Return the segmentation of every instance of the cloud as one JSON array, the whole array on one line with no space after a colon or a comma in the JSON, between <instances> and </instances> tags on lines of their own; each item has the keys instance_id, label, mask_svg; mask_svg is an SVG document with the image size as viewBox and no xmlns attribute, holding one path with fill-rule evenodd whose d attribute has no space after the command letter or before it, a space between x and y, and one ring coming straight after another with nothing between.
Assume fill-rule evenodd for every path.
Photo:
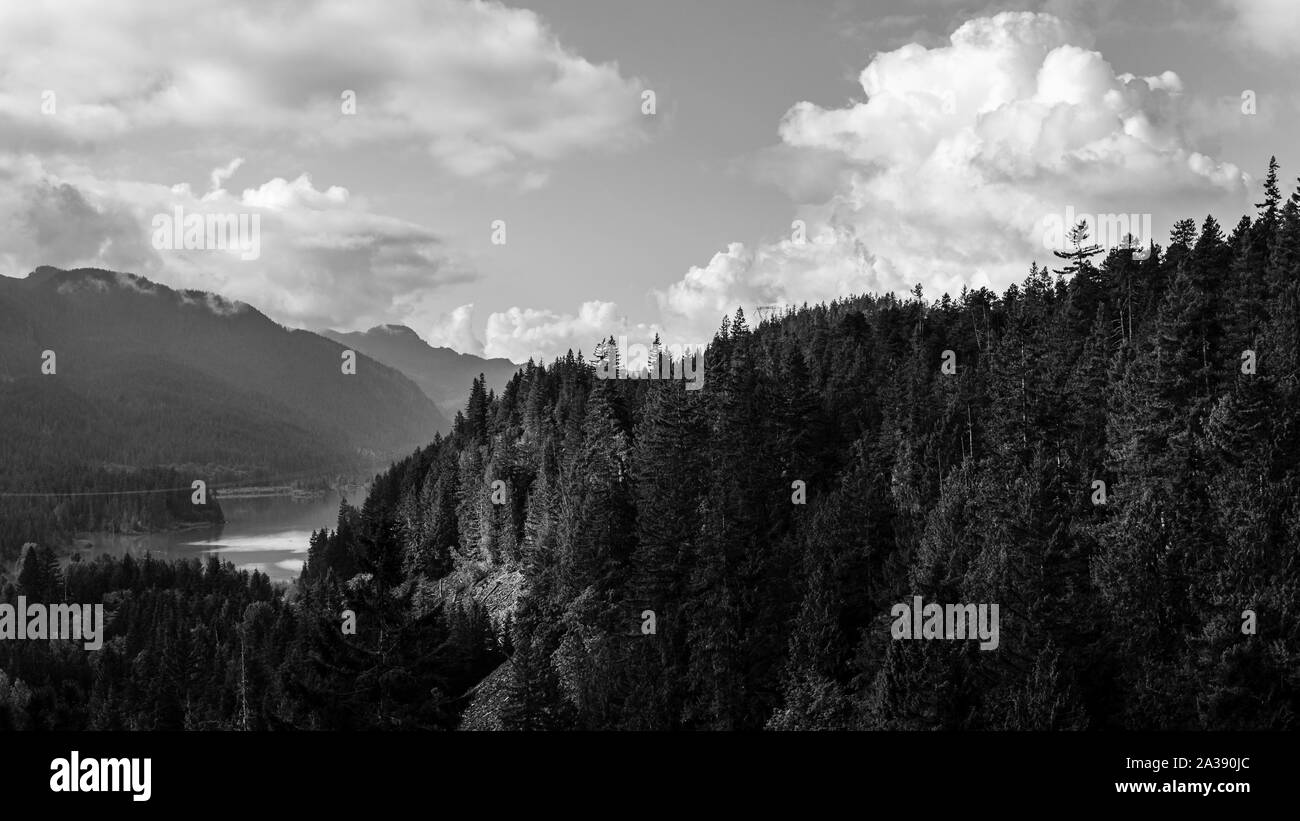
<instances>
[{"instance_id":1,"label":"cloud","mask_svg":"<svg viewBox=\"0 0 1300 821\"><path fill-rule=\"evenodd\" d=\"M247 303L227 300L217 294L190 290L180 292L180 302L185 305L202 307L214 314L221 316L231 316L243 313L251 308Z\"/></svg>"},{"instance_id":2,"label":"cloud","mask_svg":"<svg viewBox=\"0 0 1300 821\"><path fill-rule=\"evenodd\" d=\"M869 253L848 229L825 229L815 235L747 246L742 243L731 243L726 251L716 254L705 266L692 268L681 280L655 293L666 333L675 338L708 341L719 328L724 317L733 315L737 307L745 307L751 325L758 321L761 308L772 308L779 312L789 307L870 292L879 293L910 288L909 281Z\"/></svg>"},{"instance_id":3,"label":"cloud","mask_svg":"<svg viewBox=\"0 0 1300 821\"><path fill-rule=\"evenodd\" d=\"M574 315L554 311L513 307L503 312L493 312L487 319L485 354L489 357L504 357L516 362L526 361L530 357L541 360L561 355L569 350L580 351L589 356L597 343L612 336L627 334L630 342L651 342L658 326L630 322L620 314L616 303L600 301L583 302Z\"/></svg>"},{"instance_id":4,"label":"cloud","mask_svg":"<svg viewBox=\"0 0 1300 821\"><path fill-rule=\"evenodd\" d=\"M122 202L89 197L75 185L44 173L40 163L32 157L17 158L0 155L0 225L7 226L0 236L0 269L15 273L44 265L68 268L89 265L113 269L146 269L155 266L156 256L130 207Z\"/></svg>"},{"instance_id":5,"label":"cloud","mask_svg":"<svg viewBox=\"0 0 1300 821\"><path fill-rule=\"evenodd\" d=\"M474 280L474 270L425 227L366 211L341 186L317 187L306 172L291 180L275 178L236 195L219 188L200 196L186 186L100 179L87 171L70 168L56 175L34 157L0 157L0 224L13 227L0 236L0 261L6 274L19 275L44 264L66 267L99 267L136 272L176 288L219 292L225 297L250 303L284 324L305 327L363 328L400 318L420 321L437 315L441 286ZM172 217L178 207L183 215L228 216L245 219L250 228L256 218L259 255L254 261L241 259L241 249L175 249L155 246L155 217ZM231 163L213 171L212 178L219 181L238 164Z\"/></svg>"},{"instance_id":6,"label":"cloud","mask_svg":"<svg viewBox=\"0 0 1300 821\"><path fill-rule=\"evenodd\" d=\"M210 193L215 193L222 190L223 183L231 177L235 172L239 168L243 165L244 159L241 157L231 160L226 166L213 169L210 174Z\"/></svg>"},{"instance_id":7,"label":"cloud","mask_svg":"<svg viewBox=\"0 0 1300 821\"><path fill-rule=\"evenodd\" d=\"M170 2L71 0L56 4L0 3L0 131L19 144L61 145L71 151L133 136L220 131L264 140L349 145L415 141L449 172L468 177L510 176L536 186L548 163L583 152L626 148L646 140L649 120L640 115L641 81L623 77L615 63L593 64L567 49L536 14L497 3L462 0L390 0L381 12L343 0L319 0L285 7L254 0L215 5L201 0L174 0ZM345 102L355 102L355 113L345 113ZM50 92L53 111L42 105Z\"/></svg>"},{"instance_id":8,"label":"cloud","mask_svg":"<svg viewBox=\"0 0 1300 821\"><path fill-rule=\"evenodd\" d=\"M1188 104L1181 79L1170 71L1146 78L1118 72L1092 47L1089 34L1051 15L1024 12L974 19L960 26L945 45L929 48L914 44L878 54L859 75L867 100L832 109L801 101L789 109L779 125L781 145L762 154L754 164L763 179L787 185L807 228L807 241L770 237L753 244L734 244L656 295L666 328L690 333L717 326L721 316L737 307L827 300L852 293L905 291L920 282L929 296L959 292L962 286L1002 288L1024 276L1031 260L1053 260L1043 243L1044 220L1072 208L1079 213L1151 213L1155 224L1166 226L1177 218L1248 206L1248 177L1232 164L1218 161L1195 148L1189 134L1203 127Z\"/></svg>"},{"instance_id":9,"label":"cloud","mask_svg":"<svg viewBox=\"0 0 1300 821\"><path fill-rule=\"evenodd\" d=\"M1296 44L1300 39L1300 17L1292 0L1222 0L1223 4L1235 14L1234 33L1244 41L1262 48L1273 56L1295 60L1297 56Z\"/></svg>"},{"instance_id":10,"label":"cloud","mask_svg":"<svg viewBox=\"0 0 1300 821\"><path fill-rule=\"evenodd\" d=\"M449 313L440 314L424 336L429 345L436 347L447 347L459 352L481 356L484 354L484 343L478 339L473 330L474 305L472 303L459 306Z\"/></svg>"},{"instance_id":11,"label":"cloud","mask_svg":"<svg viewBox=\"0 0 1300 821\"><path fill-rule=\"evenodd\" d=\"M308 174L304 173L292 181L281 178L275 178L254 189L244 189L241 199L241 204L248 207L279 211L301 208L317 211L345 206L349 198L349 192L344 187L334 186L323 192L315 189Z\"/></svg>"}]
</instances>

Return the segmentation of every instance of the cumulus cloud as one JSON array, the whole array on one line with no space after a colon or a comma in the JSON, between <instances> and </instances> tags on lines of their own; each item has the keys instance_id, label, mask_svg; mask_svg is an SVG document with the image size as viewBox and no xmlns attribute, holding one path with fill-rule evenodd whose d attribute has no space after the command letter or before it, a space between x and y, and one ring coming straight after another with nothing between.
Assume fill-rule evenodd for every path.
<instances>
[{"instance_id":1,"label":"cumulus cloud","mask_svg":"<svg viewBox=\"0 0 1300 821\"><path fill-rule=\"evenodd\" d=\"M482 356L484 352L484 343L478 339L473 329L474 305L472 303L459 306L450 312L440 314L424 336L429 345L437 347L447 347L459 352Z\"/></svg>"},{"instance_id":2,"label":"cumulus cloud","mask_svg":"<svg viewBox=\"0 0 1300 821\"><path fill-rule=\"evenodd\" d=\"M616 64L593 64L564 47L536 14L497 3L462 0L391 0L382 11L344 0L322 0L294 5L290 12L276 4L250 0L215 5L201 0L174 0L170 2L71 0L56 4L0 3L0 133L74 148L177 128L200 133L217 129L306 145L323 141L346 146L392 140L418 142L451 173L472 177L508 174L533 187L544 179L546 163L580 152L622 148L645 140L648 120L639 114L641 81L623 77ZM212 179L215 189L237 166ZM355 113L345 113L345 103L355 103Z\"/></svg>"},{"instance_id":3,"label":"cumulus cloud","mask_svg":"<svg viewBox=\"0 0 1300 821\"><path fill-rule=\"evenodd\" d=\"M331 186L327 191L318 191L313 185L309 176L305 172L292 181L281 178L275 178L254 189L245 189L240 200L243 205L256 208L278 211L301 208L317 211L344 206L348 202L349 192L341 186Z\"/></svg>"},{"instance_id":4,"label":"cumulus cloud","mask_svg":"<svg viewBox=\"0 0 1300 821\"><path fill-rule=\"evenodd\" d=\"M481 353L485 345L470 330L471 305L443 315L442 286L478 278L472 266L428 227L376 213L365 199L341 185L317 182L300 168L268 180L269 172L231 191L231 180L251 167L279 169L288 154L327 164L340 148L361 148L407 158L422 152L451 174L533 190L547 184L555 163L569 156L626 149L647 140L652 119L640 115L642 81L624 76L615 63L592 63L564 46L536 13L482 0L392 0L381 13L343 0L310 0L287 10L258 0L239 0L217 7L199 0L98 2L71 0L57 5L0 4L0 239L0 272L16 276L44 264L135 271L177 288L213 291L248 302L286 325L356 329L394 321L430 328L452 347ZM261 251L255 260L241 260L239 251L156 248L151 222L178 209L187 215L256 217ZM195 156L214 164L195 185L161 178L192 174ZM168 151L169 164L148 159Z\"/></svg>"},{"instance_id":5,"label":"cumulus cloud","mask_svg":"<svg viewBox=\"0 0 1300 821\"><path fill-rule=\"evenodd\" d=\"M513 307L506 311L492 313L487 319L485 352L488 357L504 357L520 363L531 357L540 360L560 355L569 350L581 351L588 357L599 342L612 336L627 335L630 342L650 343L659 327L642 323L629 323L626 317L621 315L616 302L586 301L572 314L544 310Z\"/></svg>"},{"instance_id":6,"label":"cumulus cloud","mask_svg":"<svg viewBox=\"0 0 1300 821\"><path fill-rule=\"evenodd\" d=\"M737 242L713 257L705 266L692 268L681 280L655 293L665 330L675 338L708 341L721 325L722 318L733 314L738 306L747 309L751 323L758 321L763 308L780 312L787 308L857 294L907 289L911 285L896 271L880 263L848 229L824 228L820 233L750 246Z\"/></svg>"},{"instance_id":7,"label":"cumulus cloud","mask_svg":"<svg viewBox=\"0 0 1300 821\"><path fill-rule=\"evenodd\" d=\"M1023 277L1031 260L1052 260L1043 242L1045 220L1073 208L1076 213L1149 213L1158 227L1185 216L1247 207L1249 178L1236 167L1197 151L1190 139L1191 121L1182 80L1170 70L1147 78L1117 71L1092 47L1089 34L1051 15L1023 12L979 18L960 26L945 45L928 48L913 43L876 56L859 76L867 100L833 109L802 101L791 108L778 126L782 145L764 155L759 167L767 180L790 179L808 239L769 237L751 246L737 243L656 295L669 330L716 328L721 315L741 306L827 300L852 293L905 291L920 282L930 296L985 285L999 289ZM830 192L820 202L810 202L809 193ZM798 169L782 175L783 163Z\"/></svg>"},{"instance_id":8,"label":"cumulus cloud","mask_svg":"<svg viewBox=\"0 0 1300 821\"><path fill-rule=\"evenodd\" d=\"M419 321L436 316L440 286L474 279L474 271L427 228L358 208L344 187L317 187L305 172L292 180L277 177L237 195L220 188L198 196L187 184L167 185L101 179L85 171L72 170L56 175L35 158L0 158L0 223L13 226L5 235L0 258L7 274L20 275L43 263L64 267L100 267L137 272L176 288L213 291L254 305L282 323L305 327L368 327L398 318ZM241 248L191 249L156 246L155 218L173 218L179 208L181 214L245 218L250 230L256 220L260 255L254 260L241 259ZM231 163L214 170L210 179L222 182L237 164Z\"/></svg>"}]
</instances>

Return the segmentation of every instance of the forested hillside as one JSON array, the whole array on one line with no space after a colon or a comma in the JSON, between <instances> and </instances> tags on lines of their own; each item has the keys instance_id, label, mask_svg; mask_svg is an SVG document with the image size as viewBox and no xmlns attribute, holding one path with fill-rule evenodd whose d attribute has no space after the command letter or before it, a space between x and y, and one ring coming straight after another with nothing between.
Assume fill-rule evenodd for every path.
<instances>
[{"instance_id":1,"label":"forested hillside","mask_svg":"<svg viewBox=\"0 0 1300 821\"><path fill-rule=\"evenodd\" d=\"M75 529L97 529L127 520L146 528L182 523L164 507L122 492L189 487L193 479L236 484L270 477L309 476L383 462L422 443L451 424L407 377L359 353L355 374L342 372L342 346L314 334L284 328L251 307L199 291L176 291L134 275L89 269L68 271L44 267L21 279L0 277L0 494L105 494L92 503L76 497L0 497L0 556L11 561L24 541L44 541Z\"/></svg>"},{"instance_id":2,"label":"forested hillside","mask_svg":"<svg viewBox=\"0 0 1300 821\"><path fill-rule=\"evenodd\" d=\"M0 729L76 730L450 729L454 721L454 699L504 658L493 642L485 614L470 607L445 615L440 608L430 608L399 631L383 633L397 622L364 619L354 636L342 636L335 601L276 588L263 573L240 571L214 557L173 562L106 556L61 566L49 548L28 548L13 579L0 580L0 601L11 606L21 594L29 601L104 602L107 623L101 651L87 652L78 641L0 641ZM371 587L360 577L348 585L351 597L370 596ZM403 607L407 601L394 596L389 611Z\"/></svg>"},{"instance_id":3,"label":"forested hillside","mask_svg":"<svg viewBox=\"0 0 1300 821\"><path fill-rule=\"evenodd\" d=\"M1300 706L1300 383L1300 193L1284 200L1272 171L1258 213L1226 231L1212 218L1177 223L1167 247L1094 254L1085 237L1050 270L1034 265L1022 285L931 299L863 296L802 308L752 328L741 312L723 322L708 351L703 390L666 380L601 380L581 354L524 367L497 395L477 379L453 429L377 476L360 510L342 504L336 530L314 534L300 583L286 592L228 566L103 559L61 569L33 547L0 598L28 591L110 605L109 639L103 654L73 652L57 642L4 643L1 718L16 727L451 728L484 689L506 695L496 720L505 728L872 729L1297 729ZM915 596L934 602L998 603L1002 611L999 647L980 651L976 642L892 640L890 608ZM460 593L521 575L521 592L514 606Z\"/></svg>"},{"instance_id":4,"label":"forested hillside","mask_svg":"<svg viewBox=\"0 0 1300 821\"><path fill-rule=\"evenodd\" d=\"M378 478L361 518L370 543L348 530L312 556L307 575L342 588L357 549L381 557L392 580L433 579L468 559L524 571L526 591L512 617L512 684L503 723L514 728L1284 728L1298 725L1300 545L1300 196L1281 197L1273 168L1258 213L1225 231L1214 218L1178 222L1167 246L1140 260L1125 248L1098 257L1082 235L1054 272L1034 264L1025 282L999 295L983 289L936 300L857 297L801 309L752 329L741 312L723 324L708 350L705 389L686 392L679 381L599 381L581 356L527 367L496 396L477 384L453 431ZM918 594L927 601L1000 603L1001 645L989 653L972 642L892 641L889 608ZM504 504L492 503L494 480L506 482ZM643 633L643 611L655 611L656 632ZM942 373L945 350L955 353L955 374ZM806 504L796 504L796 480L806 483Z\"/></svg>"}]
</instances>

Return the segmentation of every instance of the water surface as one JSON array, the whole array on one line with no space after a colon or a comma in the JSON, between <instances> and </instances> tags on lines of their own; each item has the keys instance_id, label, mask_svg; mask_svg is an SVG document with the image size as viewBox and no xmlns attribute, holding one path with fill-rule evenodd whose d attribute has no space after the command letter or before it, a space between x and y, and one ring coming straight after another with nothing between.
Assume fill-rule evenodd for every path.
<instances>
[{"instance_id":1,"label":"water surface","mask_svg":"<svg viewBox=\"0 0 1300 821\"><path fill-rule=\"evenodd\" d=\"M146 552L167 559L198 557L202 559L213 552L242 569L256 569L270 576L273 581L292 581L300 572L306 557L311 532L322 528L335 529L341 493L335 490L317 497L266 496L250 498L221 498L220 503L227 522L223 525L184 530L134 535L79 534L78 541L81 553L144 556ZM364 489L354 489L344 494L350 503L357 504L364 498Z\"/></svg>"}]
</instances>

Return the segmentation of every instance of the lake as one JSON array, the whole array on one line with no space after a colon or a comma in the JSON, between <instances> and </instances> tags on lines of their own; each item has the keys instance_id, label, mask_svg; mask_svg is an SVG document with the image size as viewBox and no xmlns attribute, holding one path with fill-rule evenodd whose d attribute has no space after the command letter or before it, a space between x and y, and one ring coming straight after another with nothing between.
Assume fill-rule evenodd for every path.
<instances>
[{"instance_id":1,"label":"lake","mask_svg":"<svg viewBox=\"0 0 1300 821\"><path fill-rule=\"evenodd\" d=\"M132 535L78 534L79 552L93 556L103 553L141 557L146 553L169 559L197 557L201 559L213 552L242 569L256 569L268 575L274 581L291 581L297 577L304 563L312 530L336 528L340 491L335 490L318 497L269 496L242 498L221 498L220 503L227 522L223 525L185 530ZM354 505L364 500L365 489L357 488L342 494Z\"/></svg>"}]
</instances>

